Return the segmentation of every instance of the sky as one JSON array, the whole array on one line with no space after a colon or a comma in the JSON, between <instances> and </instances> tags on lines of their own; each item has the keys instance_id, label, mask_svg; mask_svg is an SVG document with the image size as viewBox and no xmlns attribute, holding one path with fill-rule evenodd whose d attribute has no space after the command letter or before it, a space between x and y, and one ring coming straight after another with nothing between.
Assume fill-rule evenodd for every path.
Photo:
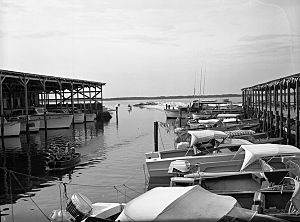
<instances>
[{"instance_id":1,"label":"sky","mask_svg":"<svg viewBox=\"0 0 300 222\"><path fill-rule=\"evenodd\" d=\"M0 0L0 69L104 82L103 98L138 96L157 96L241 93L241 88L250 86L300 72L300 0L295 0L42 0Z\"/></svg>"}]
</instances>

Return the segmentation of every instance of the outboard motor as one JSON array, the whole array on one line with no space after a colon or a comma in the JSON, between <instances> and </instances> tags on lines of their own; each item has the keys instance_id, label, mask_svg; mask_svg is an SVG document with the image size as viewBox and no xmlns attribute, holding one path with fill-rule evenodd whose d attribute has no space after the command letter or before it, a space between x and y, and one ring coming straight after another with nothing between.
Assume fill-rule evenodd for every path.
<instances>
[{"instance_id":1,"label":"outboard motor","mask_svg":"<svg viewBox=\"0 0 300 222\"><path fill-rule=\"evenodd\" d=\"M60 221L69 222L78 222L83 220L89 216L92 212L92 204L90 200L86 197L83 195L79 193L74 193L71 198L68 200L66 210L60 211L62 210L57 210L53 211L50 217L51 217L51 221L56 222Z\"/></svg>"}]
</instances>

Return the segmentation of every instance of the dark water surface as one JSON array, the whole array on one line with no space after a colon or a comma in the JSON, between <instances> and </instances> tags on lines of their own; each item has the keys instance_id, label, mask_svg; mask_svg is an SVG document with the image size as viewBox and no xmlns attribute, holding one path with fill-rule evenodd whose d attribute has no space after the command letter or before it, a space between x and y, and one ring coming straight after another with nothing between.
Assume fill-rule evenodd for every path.
<instances>
[{"instance_id":1,"label":"dark water surface","mask_svg":"<svg viewBox=\"0 0 300 222\"><path fill-rule=\"evenodd\" d=\"M110 121L104 123L98 122L83 124L76 124L74 128L59 130L49 130L47 136L47 144L45 140L45 132L41 131L36 134L31 134L29 139L24 135L12 138L5 138L4 144L0 145L0 197L1 221L48 221L46 217L55 209L60 209L61 204L60 191L64 190L60 182L67 183L67 191L69 198L74 192L79 192L85 195L93 202L127 202L145 191L145 184L147 180L147 171L144 165L145 161L145 153L154 150L153 127L154 120L169 124L170 128L159 127L159 149L170 149L174 147L173 120L167 120L162 110L164 106L162 101L161 107L144 108L134 107L130 110L127 104L136 104L144 101L115 101L105 102L105 106L114 108L119 103L118 119L114 112ZM48 143L65 143L70 141L82 156L80 165L75 167L72 171L53 174L46 172L42 156L43 151ZM188 102L192 100L176 100L180 102ZM14 174L2 169L12 170Z\"/></svg>"}]
</instances>

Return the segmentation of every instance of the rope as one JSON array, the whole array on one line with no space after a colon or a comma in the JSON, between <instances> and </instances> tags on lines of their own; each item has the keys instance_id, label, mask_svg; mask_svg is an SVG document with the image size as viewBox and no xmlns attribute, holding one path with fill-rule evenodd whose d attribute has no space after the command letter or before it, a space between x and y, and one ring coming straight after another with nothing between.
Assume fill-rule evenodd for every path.
<instances>
[{"instance_id":1,"label":"rope","mask_svg":"<svg viewBox=\"0 0 300 222\"><path fill-rule=\"evenodd\" d=\"M123 186L139 194L144 194L140 192L139 191L135 190L134 189L127 186L128 185L123 184Z\"/></svg>"},{"instance_id":2,"label":"rope","mask_svg":"<svg viewBox=\"0 0 300 222\"><path fill-rule=\"evenodd\" d=\"M11 206L12 214L12 221L14 222L14 213L13 202L12 189L12 185L11 174L9 171L9 177L10 191Z\"/></svg>"},{"instance_id":3,"label":"rope","mask_svg":"<svg viewBox=\"0 0 300 222\"><path fill-rule=\"evenodd\" d=\"M37 204L30 196L29 197L31 200L40 211L45 217L48 221L51 221L49 217L48 219L48 217ZM19 185L23 190L26 194L27 191L26 190L15 175L16 174L12 173L13 176Z\"/></svg>"},{"instance_id":4,"label":"rope","mask_svg":"<svg viewBox=\"0 0 300 222\"><path fill-rule=\"evenodd\" d=\"M60 204L61 214L62 216L61 221L63 221L63 212L62 201L61 188L61 184L59 184L59 188L60 200Z\"/></svg>"}]
</instances>

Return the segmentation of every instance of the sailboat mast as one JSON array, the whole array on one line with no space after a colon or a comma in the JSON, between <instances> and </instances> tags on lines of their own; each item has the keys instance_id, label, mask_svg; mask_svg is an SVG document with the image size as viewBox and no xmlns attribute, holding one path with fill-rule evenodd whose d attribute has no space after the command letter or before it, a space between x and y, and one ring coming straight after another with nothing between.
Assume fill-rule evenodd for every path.
<instances>
[{"instance_id":1,"label":"sailboat mast","mask_svg":"<svg viewBox=\"0 0 300 222\"><path fill-rule=\"evenodd\" d=\"M205 82L206 68L206 63L205 66L203 77L203 88L202 86L203 90L203 96L205 94L205 90L204 92L205 88Z\"/></svg>"},{"instance_id":2,"label":"sailboat mast","mask_svg":"<svg viewBox=\"0 0 300 222\"><path fill-rule=\"evenodd\" d=\"M202 78L203 72L202 74L203 64L201 67L201 73L200 80L200 84L199 88L200 86L199 91L199 98L200 100L202 86Z\"/></svg>"}]
</instances>

